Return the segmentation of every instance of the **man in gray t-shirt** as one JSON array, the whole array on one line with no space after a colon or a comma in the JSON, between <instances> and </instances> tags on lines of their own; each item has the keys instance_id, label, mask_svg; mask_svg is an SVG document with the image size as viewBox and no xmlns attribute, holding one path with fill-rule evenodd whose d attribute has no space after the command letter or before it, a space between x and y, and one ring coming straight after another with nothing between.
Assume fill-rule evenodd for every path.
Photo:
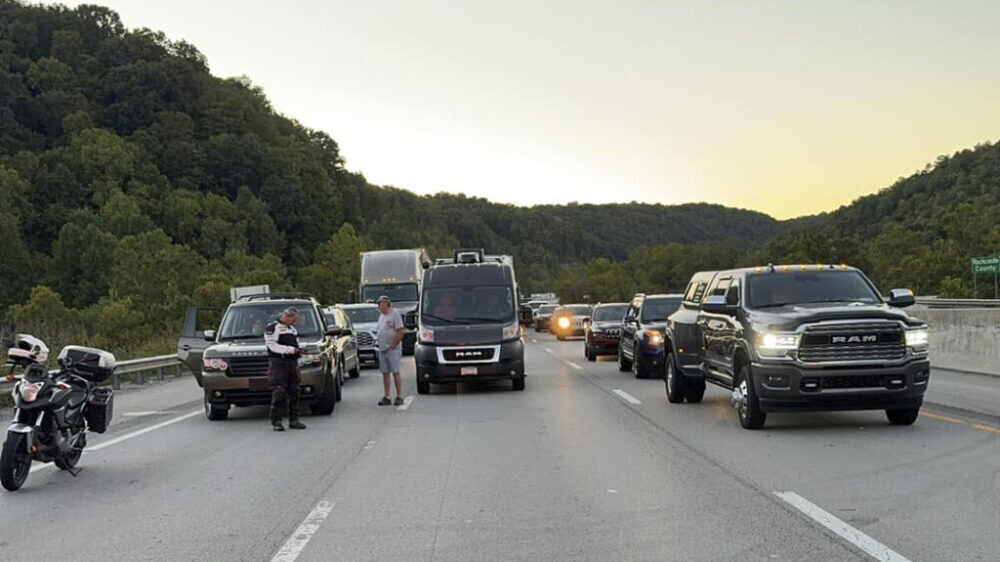
<instances>
[{"instance_id":1,"label":"man in gray t-shirt","mask_svg":"<svg viewBox=\"0 0 1000 562\"><path fill-rule=\"evenodd\" d=\"M399 312L393 308L389 297L381 296L378 300L380 315L377 326L378 363L383 376L384 396L379 402L380 406L392 404L389 397L390 393L390 373L394 377L396 392L395 405L403 404L400 373L401 369L402 353L401 342L405 332L404 322Z\"/></svg>"}]
</instances>

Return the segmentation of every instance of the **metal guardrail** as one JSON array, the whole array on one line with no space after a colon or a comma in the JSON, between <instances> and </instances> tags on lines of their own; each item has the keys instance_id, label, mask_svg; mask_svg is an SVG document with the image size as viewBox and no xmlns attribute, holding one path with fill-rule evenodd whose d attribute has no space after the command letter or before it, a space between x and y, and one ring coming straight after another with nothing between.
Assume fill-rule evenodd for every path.
<instances>
[{"instance_id":1,"label":"metal guardrail","mask_svg":"<svg viewBox=\"0 0 1000 562\"><path fill-rule=\"evenodd\" d=\"M916 304L928 308L953 309L972 308L1000 308L1000 300L994 299L958 299L927 297L916 297Z\"/></svg>"},{"instance_id":2,"label":"metal guardrail","mask_svg":"<svg viewBox=\"0 0 1000 562\"><path fill-rule=\"evenodd\" d=\"M168 370L174 370L173 376L180 376L183 371L183 365L176 355L164 355L158 356L119 361L111 378L112 389L119 390L123 379L128 378L132 383L143 384L148 377L154 377L158 380L164 380ZM11 388L13 383L1 383L0 392L8 392ZM59 371L53 369L50 373L54 374Z\"/></svg>"}]
</instances>

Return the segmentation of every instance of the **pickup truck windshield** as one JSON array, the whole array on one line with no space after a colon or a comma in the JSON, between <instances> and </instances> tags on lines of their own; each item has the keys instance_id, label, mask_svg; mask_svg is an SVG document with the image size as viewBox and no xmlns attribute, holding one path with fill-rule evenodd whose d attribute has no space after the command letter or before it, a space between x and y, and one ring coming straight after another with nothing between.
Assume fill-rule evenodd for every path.
<instances>
[{"instance_id":1,"label":"pickup truck windshield","mask_svg":"<svg viewBox=\"0 0 1000 562\"><path fill-rule=\"evenodd\" d=\"M595 308L593 319L595 322L616 321L621 321L624 317L628 307L628 305L624 305L607 306L603 306Z\"/></svg>"},{"instance_id":2,"label":"pickup truck windshield","mask_svg":"<svg viewBox=\"0 0 1000 562\"><path fill-rule=\"evenodd\" d=\"M433 325L492 323L502 323L514 320L514 295L510 286L477 286L475 287L448 287L425 289L421 304L424 324Z\"/></svg>"},{"instance_id":3,"label":"pickup truck windshield","mask_svg":"<svg viewBox=\"0 0 1000 562\"><path fill-rule=\"evenodd\" d=\"M668 317L678 310L680 303L679 299L662 300L658 299L645 299L642 305L641 321L646 322L653 322L666 321Z\"/></svg>"},{"instance_id":4,"label":"pickup truck windshield","mask_svg":"<svg viewBox=\"0 0 1000 562\"><path fill-rule=\"evenodd\" d=\"M344 308L343 310L347 315L352 323L352 324L369 323L375 323L378 321L379 313L378 309L373 307L367 307L363 308Z\"/></svg>"},{"instance_id":5,"label":"pickup truck windshield","mask_svg":"<svg viewBox=\"0 0 1000 562\"><path fill-rule=\"evenodd\" d=\"M830 271L780 272L749 275L747 281L748 307L753 308L779 307L790 304L802 304L832 302L856 302L874 304L881 303L882 299L857 271Z\"/></svg>"},{"instance_id":6,"label":"pickup truck windshield","mask_svg":"<svg viewBox=\"0 0 1000 562\"><path fill-rule=\"evenodd\" d=\"M264 329L267 324L277 319L285 308L292 306L299 310L299 318L295 326L300 338L314 338L320 335L320 323L314 308L307 303L296 304L282 303L262 303L260 304L233 306L228 309L223 319L218 339L220 341L259 338L263 344Z\"/></svg>"},{"instance_id":7,"label":"pickup truck windshield","mask_svg":"<svg viewBox=\"0 0 1000 562\"><path fill-rule=\"evenodd\" d=\"M384 295L389 297L394 302L416 302L418 299L418 293L416 284L373 284L362 287L362 300L368 302L375 302L379 297Z\"/></svg>"}]
</instances>

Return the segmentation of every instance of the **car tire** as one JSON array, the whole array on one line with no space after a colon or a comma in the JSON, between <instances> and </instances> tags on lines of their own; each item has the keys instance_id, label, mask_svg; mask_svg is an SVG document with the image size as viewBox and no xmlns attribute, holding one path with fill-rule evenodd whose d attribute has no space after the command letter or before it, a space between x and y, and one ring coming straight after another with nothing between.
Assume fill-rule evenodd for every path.
<instances>
[{"instance_id":1,"label":"car tire","mask_svg":"<svg viewBox=\"0 0 1000 562\"><path fill-rule=\"evenodd\" d=\"M668 403L682 403L686 395L687 387L687 381L676 365L673 353L671 352L666 354L665 361L665 372L664 381Z\"/></svg>"},{"instance_id":2,"label":"car tire","mask_svg":"<svg viewBox=\"0 0 1000 562\"><path fill-rule=\"evenodd\" d=\"M886 410L886 415L891 425L912 425L916 420L919 414L920 409L918 406L917 408Z\"/></svg>"},{"instance_id":3,"label":"car tire","mask_svg":"<svg viewBox=\"0 0 1000 562\"><path fill-rule=\"evenodd\" d=\"M536 333L540 333L541 332L541 328L540 327L536 325L534 328L534 330Z\"/></svg>"},{"instance_id":4,"label":"car tire","mask_svg":"<svg viewBox=\"0 0 1000 562\"><path fill-rule=\"evenodd\" d=\"M311 407L312 413L316 415L330 415L334 412L337 400L337 380L332 373L327 373L324 390L323 393Z\"/></svg>"},{"instance_id":5,"label":"car tire","mask_svg":"<svg viewBox=\"0 0 1000 562\"><path fill-rule=\"evenodd\" d=\"M430 382L426 381L422 381L418 380L416 383L417 393L423 395L430 393Z\"/></svg>"},{"instance_id":6,"label":"car tire","mask_svg":"<svg viewBox=\"0 0 1000 562\"><path fill-rule=\"evenodd\" d=\"M618 368L620 372L628 372L632 367L631 363L625 358L621 347L619 347L618 354Z\"/></svg>"},{"instance_id":7,"label":"car tire","mask_svg":"<svg viewBox=\"0 0 1000 562\"><path fill-rule=\"evenodd\" d=\"M206 390L204 398L204 406L207 419L211 421L223 421L228 418L229 408L228 404L224 407L214 405L213 406L209 400L209 393Z\"/></svg>"},{"instance_id":8,"label":"car tire","mask_svg":"<svg viewBox=\"0 0 1000 562\"><path fill-rule=\"evenodd\" d=\"M523 391L525 388L525 379L524 375L519 377L512 378L512 389L515 391Z\"/></svg>"},{"instance_id":9,"label":"car tire","mask_svg":"<svg viewBox=\"0 0 1000 562\"><path fill-rule=\"evenodd\" d=\"M341 403L343 396L343 386L344 380L342 368L338 367L336 381L336 401Z\"/></svg>"},{"instance_id":10,"label":"car tire","mask_svg":"<svg viewBox=\"0 0 1000 562\"><path fill-rule=\"evenodd\" d=\"M356 358L354 368L348 371L349 377L353 379L355 378L359 378L360 374L360 359Z\"/></svg>"},{"instance_id":11,"label":"car tire","mask_svg":"<svg viewBox=\"0 0 1000 562\"><path fill-rule=\"evenodd\" d=\"M685 398L690 403L699 403L702 401L706 388L706 384L704 380L687 380L686 383L687 387L685 390Z\"/></svg>"},{"instance_id":12,"label":"car tire","mask_svg":"<svg viewBox=\"0 0 1000 562\"><path fill-rule=\"evenodd\" d=\"M741 393L742 397L741 402L737 408L737 413L740 424L744 429L751 430L761 429L764 425L766 420L766 413L760 410L760 406L752 380L752 372L747 364L740 369L736 382L736 389Z\"/></svg>"},{"instance_id":13,"label":"car tire","mask_svg":"<svg viewBox=\"0 0 1000 562\"><path fill-rule=\"evenodd\" d=\"M637 379L642 379L649 378L650 372L649 368L645 366L642 360L634 353L632 364L632 369ZM638 349L638 344L634 344L633 350Z\"/></svg>"},{"instance_id":14,"label":"car tire","mask_svg":"<svg viewBox=\"0 0 1000 562\"><path fill-rule=\"evenodd\" d=\"M591 362L595 362L596 360L596 355L593 351L586 347L585 351L585 355L587 360Z\"/></svg>"}]
</instances>

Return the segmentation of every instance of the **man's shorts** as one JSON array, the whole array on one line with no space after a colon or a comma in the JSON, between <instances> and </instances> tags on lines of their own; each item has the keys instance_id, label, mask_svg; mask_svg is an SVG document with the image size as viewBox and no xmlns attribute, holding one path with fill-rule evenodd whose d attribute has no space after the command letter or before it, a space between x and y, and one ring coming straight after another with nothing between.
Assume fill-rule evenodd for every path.
<instances>
[{"instance_id":1,"label":"man's shorts","mask_svg":"<svg viewBox=\"0 0 1000 562\"><path fill-rule=\"evenodd\" d=\"M396 373L401 373L402 349L400 345L395 348L387 351L378 350L378 361L380 370L383 374Z\"/></svg>"}]
</instances>

